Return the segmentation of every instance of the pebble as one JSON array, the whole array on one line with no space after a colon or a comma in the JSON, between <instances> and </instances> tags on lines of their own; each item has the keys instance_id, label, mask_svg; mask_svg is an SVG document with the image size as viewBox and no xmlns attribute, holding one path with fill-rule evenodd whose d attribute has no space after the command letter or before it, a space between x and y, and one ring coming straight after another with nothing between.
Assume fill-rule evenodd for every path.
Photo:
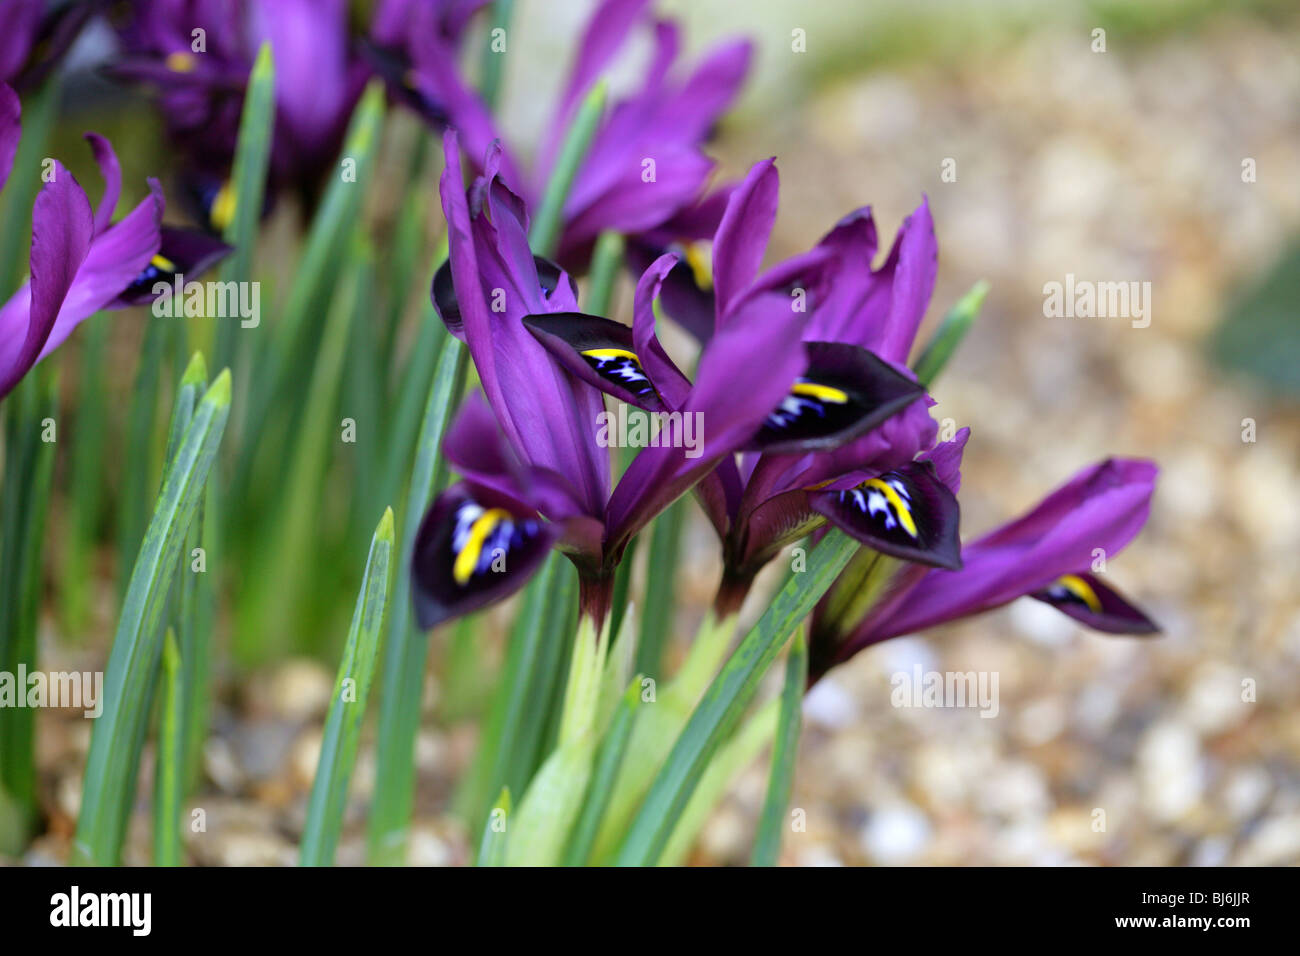
<instances>
[{"instance_id":1,"label":"pebble","mask_svg":"<svg viewBox=\"0 0 1300 956\"><path fill-rule=\"evenodd\" d=\"M1140 742L1137 755L1137 767L1144 805L1157 821L1170 822L1189 812L1201 797L1204 785L1204 775L1197 736L1189 725L1171 720L1165 720L1150 727Z\"/></svg>"},{"instance_id":2,"label":"pebble","mask_svg":"<svg viewBox=\"0 0 1300 956\"><path fill-rule=\"evenodd\" d=\"M873 862L884 865L894 865L912 862L922 853L931 836L932 828L928 818L920 809L909 803L902 802L873 809L860 836L862 846Z\"/></svg>"}]
</instances>

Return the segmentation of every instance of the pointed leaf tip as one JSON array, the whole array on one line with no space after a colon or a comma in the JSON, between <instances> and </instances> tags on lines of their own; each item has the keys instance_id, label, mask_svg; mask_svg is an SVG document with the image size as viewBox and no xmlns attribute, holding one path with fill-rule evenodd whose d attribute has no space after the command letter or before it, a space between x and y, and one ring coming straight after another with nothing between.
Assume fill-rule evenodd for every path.
<instances>
[{"instance_id":1,"label":"pointed leaf tip","mask_svg":"<svg viewBox=\"0 0 1300 956\"><path fill-rule=\"evenodd\" d=\"M221 406L229 405L231 398L231 372L227 367L215 379L203 398L204 402Z\"/></svg>"},{"instance_id":2,"label":"pointed leaf tip","mask_svg":"<svg viewBox=\"0 0 1300 956\"><path fill-rule=\"evenodd\" d=\"M391 507L387 507L379 523L375 532L375 539L385 541L390 544L394 542L394 515Z\"/></svg>"},{"instance_id":3,"label":"pointed leaf tip","mask_svg":"<svg viewBox=\"0 0 1300 956\"><path fill-rule=\"evenodd\" d=\"M259 47L252 73L254 77L274 74L274 57L271 42L265 39Z\"/></svg>"},{"instance_id":4,"label":"pointed leaf tip","mask_svg":"<svg viewBox=\"0 0 1300 956\"><path fill-rule=\"evenodd\" d=\"M186 368L181 381L181 387L192 385L200 387L206 386L208 377L206 363L202 352L196 351L191 358Z\"/></svg>"}]
</instances>

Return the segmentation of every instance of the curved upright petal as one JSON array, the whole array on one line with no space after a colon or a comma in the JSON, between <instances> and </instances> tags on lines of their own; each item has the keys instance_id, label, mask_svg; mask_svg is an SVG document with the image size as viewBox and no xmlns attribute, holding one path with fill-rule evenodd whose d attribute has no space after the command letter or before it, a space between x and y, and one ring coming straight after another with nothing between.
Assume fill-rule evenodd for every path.
<instances>
[{"instance_id":1,"label":"curved upright petal","mask_svg":"<svg viewBox=\"0 0 1300 956\"><path fill-rule=\"evenodd\" d=\"M43 186L34 202L29 283L17 292L0 311L0 398L6 396L39 359L51 336L79 269L87 258L94 235L94 222L89 200L70 172L57 161L53 164L53 178Z\"/></svg>"},{"instance_id":2,"label":"curved upright petal","mask_svg":"<svg viewBox=\"0 0 1300 956\"><path fill-rule=\"evenodd\" d=\"M721 325L736 297L753 282L757 275L776 217L779 192L779 178L774 159L767 159L754 165L741 184L731 195L714 240L713 251L713 279L717 317Z\"/></svg>"}]
</instances>

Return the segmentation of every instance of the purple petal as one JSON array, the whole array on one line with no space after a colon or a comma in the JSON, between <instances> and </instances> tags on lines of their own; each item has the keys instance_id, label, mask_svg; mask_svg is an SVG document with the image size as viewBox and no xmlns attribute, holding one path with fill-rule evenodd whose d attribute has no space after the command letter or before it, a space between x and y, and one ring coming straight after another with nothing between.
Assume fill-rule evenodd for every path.
<instances>
[{"instance_id":1,"label":"purple petal","mask_svg":"<svg viewBox=\"0 0 1300 956\"><path fill-rule=\"evenodd\" d=\"M580 169L565 209L566 223L563 246L567 249L590 242L602 231L614 230L626 233L639 233L661 224L698 196L715 164L693 144L662 142L653 145L631 138L612 122L601 134L601 141L615 144L609 149L603 149L598 141ZM643 162L648 159L655 162L655 181L645 182Z\"/></svg>"},{"instance_id":2,"label":"purple petal","mask_svg":"<svg viewBox=\"0 0 1300 956\"><path fill-rule=\"evenodd\" d=\"M664 410L664 404L644 368L629 327L605 318L577 313L544 313L524 317L523 323L569 373L618 400L651 411Z\"/></svg>"},{"instance_id":3,"label":"purple petal","mask_svg":"<svg viewBox=\"0 0 1300 956\"><path fill-rule=\"evenodd\" d=\"M652 263L638 281L634 297L633 336L636 352L640 356L650 378L670 409L680 408L686 400L690 390L690 382L666 353L657 337L654 302L660 293L666 278L679 261L675 254L665 254Z\"/></svg>"},{"instance_id":4,"label":"purple petal","mask_svg":"<svg viewBox=\"0 0 1300 956\"><path fill-rule=\"evenodd\" d=\"M572 69L551 124L552 137L543 150L539 168L547 174L557 152L562 136L583 97L625 42L631 30L641 18L651 0L603 0L592 15L581 38Z\"/></svg>"},{"instance_id":5,"label":"purple petal","mask_svg":"<svg viewBox=\"0 0 1300 956\"><path fill-rule=\"evenodd\" d=\"M892 278L888 323L878 333L877 345L872 349L882 357L897 362L906 362L933 291L937 269L937 245L927 199L905 220L884 267L881 271Z\"/></svg>"},{"instance_id":6,"label":"purple petal","mask_svg":"<svg viewBox=\"0 0 1300 956\"><path fill-rule=\"evenodd\" d=\"M4 187L11 172L21 134L21 105L18 97L9 86L0 82L0 190Z\"/></svg>"},{"instance_id":7,"label":"purple petal","mask_svg":"<svg viewBox=\"0 0 1300 956\"><path fill-rule=\"evenodd\" d=\"M925 390L915 379L898 371L866 350L856 346L832 342L804 342L808 364L779 406L770 412L761 428L745 447L750 450L763 450L781 454L836 448L872 430L922 396Z\"/></svg>"},{"instance_id":8,"label":"purple petal","mask_svg":"<svg viewBox=\"0 0 1300 956\"><path fill-rule=\"evenodd\" d=\"M1110 634L1150 635L1158 632L1159 628L1147 615L1095 575L1082 573L1061 576L1048 588L1028 595L1049 604L1088 627Z\"/></svg>"},{"instance_id":9,"label":"purple petal","mask_svg":"<svg viewBox=\"0 0 1300 956\"><path fill-rule=\"evenodd\" d=\"M300 160L326 161L334 155L337 143L359 92L350 67L347 0L252 0L249 12L254 43L269 39L275 55L275 92L277 121L289 135Z\"/></svg>"},{"instance_id":10,"label":"purple petal","mask_svg":"<svg viewBox=\"0 0 1300 956\"><path fill-rule=\"evenodd\" d=\"M95 213L94 225L96 234L104 232L111 225L121 190L121 168L111 144L108 140L94 133L86 133L85 138L90 144L94 158L105 181L105 189Z\"/></svg>"},{"instance_id":11,"label":"purple petal","mask_svg":"<svg viewBox=\"0 0 1300 956\"><path fill-rule=\"evenodd\" d=\"M932 464L917 462L870 478L849 488L815 492L810 495L810 507L848 534L879 552L923 564L950 569L961 568L959 532L960 509L953 492L940 480Z\"/></svg>"},{"instance_id":12,"label":"purple petal","mask_svg":"<svg viewBox=\"0 0 1300 956\"><path fill-rule=\"evenodd\" d=\"M160 248L160 226L164 205L161 187L155 179L149 179L150 196L143 200L122 220L94 238L90 250L81 264L62 304L56 321L39 356L43 358L64 341L81 321L112 303L140 274Z\"/></svg>"},{"instance_id":13,"label":"purple petal","mask_svg":"<svg viewBox=\"0 0 1300 956\"><path fill-rule=\"evenodd\" d=\"M5 5L5 27L0 33L0 82L7 84L15 80L29 60L45 5L44 0L13 0Z\"/></svg>"},{"instance_id":14,"label":"purple petal","mask_svg":"<svg viewBox=\"0 0 1300 956\"><path fill-rule=\"evenodd\" d=\"M921 580L894 614L872 623L868 637L873 641L919 630L951 619L996 607L1016 598L1046 588L1060 576L1091 565L1098 548L1108 559L1117 554L1140 530L1147 520L1157 471L1155 464L1143 460L1109 459L1082 472L1024 516L962 549L964 568L957 572L933 571Z\"/></svg>"},{"instance_id":15,"label":"purple petal","mask_svg":"<svg viewBox=\"0 0 1300 956\"><path fill-rule=\"evenodd\" d=\"M488 400L508 439L528 464L566 475L580 491L588 515L601 514L608 489L608 452L595 444L596 421L603 410L603 398L596 389L567 375L523 324L524 315L576 311L576 298L565 276L551 289L543 290L536 262L528 245L522 202L493 177L497 159L492 153L484 163L489 175L475 182L468 202L460 185L460 165L455 133L446 136L447 166L442 179L442 195L449 233L451 271L464 334ZM500 302L504 311L492 312L489 305Z\"/></svg>"},{"instance_id":16,"label":"purple petal","mask_svg":"<svg viewBox=\"0 0 1300 956\"><path fill-rule=\"evenodd\" d=\"M756 164L731 196L714 240L713 251L713 278L719 323L726 316L734 298L749 286L757 275L776 217L779 193L779 176L773 158Z\"/></svg>"},{"instance_id":17,"label":"purple petal","mask_svg":"<svg viewBox=\"0 0 1300 956\"><path fill-rule=\"evenodd\" d=\"M696 70L677 94L666 101L662 114L665 118L665 132L689 141L701 141L707 136L719 118L731 105L736 98L748 72L753 52L753 44L746 40L739 40L717 47Z\"/></svg>"},{"instance_id":18,"label":"purple petal","mask_svg":"<svg viewBox=\"0 0 1300 956\"><path fill-rule=\"evenodd\" d=\"M93 217L88 199L69 171L56 161L53 165L53 179L45 184L38 194L34 204L30 264L30 282L11 297L0 312L0 398L6 396L39 359L52 333L80 267L87 258L94 235Z\"/></svg>"},{"instance_id":19,"label":"purple petal","mask_svg":"<svg viewBox=\"0 0 1300 956\"><path fill-rule=\"evenodd\" d=\"M469 486L461 482L439 495L425 516L414 540L411 569L412 593L417 623L426 630L443 622L500 601L524 585L545 558L559 529L532 514L519 512L477 501Z\"/></svg>"},{"instance_id":20,"label":"purple petal","mask_svg":"<svg viewBox=\"0 0 1300 956\"><path fill-rule=\"evenodd\" d=\"M751 437L784 396L806 362L799 342L808 316L793 311L786 297L774 294L741 304L735 322L717 334L702 357L696 382L681 410L703 434L693 453L699 457L688 457L684 447L647 447L638 454L613 493L606 514L609 552L617 555L629 539L652 518Z\"/></svg>"}]
</instances>

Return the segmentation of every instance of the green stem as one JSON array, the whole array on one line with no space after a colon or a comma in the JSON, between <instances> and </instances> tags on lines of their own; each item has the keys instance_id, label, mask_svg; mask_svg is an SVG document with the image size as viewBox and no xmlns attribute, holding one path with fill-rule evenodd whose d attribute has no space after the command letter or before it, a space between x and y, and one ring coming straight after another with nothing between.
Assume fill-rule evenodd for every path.
<instances>
[{"instance_id":1,"label":"green stem","mask_svg":"<svg viewBox=\"0 0 1300 956\"><path fill-rule=\"evenodd\" d=\"M558 245L563 225L563 209L572 184L602 117L606 98L606 84L602 81L596 84L584 99L564 139L559 156L532 224L529 237L532 248L539 256L553 256Z\"/></svg>"},{"instance_id":2,"label":"green stem","mask_svg":"<svg viewBox=\"0 0 1300 956\"><path fill-rule=\"evenodd\" d=\"M480 94L489 111L495 112L498 104L503 83L504 67L508 46L508 37L504 36L504 32L508 31L514 8L514 0L495 0L492 6L489 21L489 36L483 52L481 85ZM492 48L496 40L495 32L499 29L503 31L502 39L507 42L507 46L499 51Z\"/></svg>"},{"instance_id":3,"label":"green stem","mask_svg":"<svg viewBox=\"0 0 1300 956\"><path fill-rule=\"evenodd\" d=\"M787 663L768 788L760 818L752 856L752 866L774 866L778 859L792 787L801 725L801 710L808 669L808 652L806 637L801 632L793 640Z\"/></svg>"},{"instance_id":4,"label":"green stem","mask_svg":"<svg viewBox=\"0 0 1300 956\"><path fill-rule=\"evenodd\" d=\"M672 834L656 864L660 866L680 866L715 810L737 778L772 740L777 725L778 700L771 700L762 706L757 713L749 717L735 735L721 747L710 763L699 784L673 829Z\"/></svg>"},{"instance_id":5,"label":"green stem","mask_svg":"<svg viewBox=\"0 0 1300 956\"><path fill-rule=\"evenodd\" d=\"M411 607L409 569L417 529L430 502L448 480L448 468L440 453L442 439L466 378L468 350L449 334L443 339L432 384L429 388L404 512L393 607L384 654L375 788L368 825L368 860L373 865L399 865L403 860L414 795L414 745L419 723L428 641L415 624Z\"/></svg>"},{"instance_id":6,"label":"green stem","mask_svg":"<svg viewBox=\"0 0 1300 956\"><path fill-rule=\"evenodd\" d=\"M182 679L180 654L174 631L169 628L165 636L161 661L162 669L163 697L156 758L153 843L153 862L155 866L180 866L180 818L184 784L184 703L181 688Z\"/></svg>"},{"instance_id":7,"label":"green stem","mask_svg":"<svg viewBox=\"0 0 1300 956\"><path fill-rule=\"evenodd\" d=\"M604 316L608 313L625 252L625 240L621 233L607 230L601 233L597 240L593 251L586 310L589 314Z\"/></svg>"},{"instance_id":8,"label":"green stem","mask_svg":"<svg viewBox=\"0 0 1300 956\"><path fill-rule=\"evenodd\" d=\"M725 657L736 623L736 614L718 619L711 608L705 615L685 660L675 676L641 709L633 728L629 751L637 757L623 763L614 786L609 808L601 825L595 842L594 859L604 861L613 853L627 826L677 737L686 725L692 710Z\"/></svg>"},{"instance_id":9,"label":"green stem","mask_svg":"<svg viewBox=\"0 0 1300 956\"><path fill-rule=\"evenodd\" d=\"M14 676L21 667L32 673L37 667L37 623L40 606L43 543L56 443L46 429L46 422L57 424L57 377L47 368L36 368L9 397L2 512L0 571L0 670ZM0 853L17 855L25 847L37 813L34 726L34 712L26 707L0 707Z\"/></svg>"},{"instance_id":10,"label":"green stem","mask_svg":"<svg viewBox=\"0 0 1300 956\"><path fill-rule=\"evenodd\" d=\"M813 549L806 571L791 575L757 624L740 643L692 713L627 832L616 861L620 865L651 865L659 858L676 822L685 808L717 748L728 735L755 694L759 684L783 646L851 558L859 544L839 531L832 531Z\"/></svg>"},{"instance_id":11,"label":"green stem","mask_svg":"<svg viewBox=\"0 0 1300 956\"><path fill-rule=\"evenodd\" d=\"M553 865L559 863L568 836L578 816L591 774L596 742L595 718L599 707L608 641L602 639L606 621L599 630L590 615L581 614L579 621L563 708L557 747L546 760L530 784L516 814L506 852L506 862L510 865L537 866Z\"/></svg>"}]
</instances>

